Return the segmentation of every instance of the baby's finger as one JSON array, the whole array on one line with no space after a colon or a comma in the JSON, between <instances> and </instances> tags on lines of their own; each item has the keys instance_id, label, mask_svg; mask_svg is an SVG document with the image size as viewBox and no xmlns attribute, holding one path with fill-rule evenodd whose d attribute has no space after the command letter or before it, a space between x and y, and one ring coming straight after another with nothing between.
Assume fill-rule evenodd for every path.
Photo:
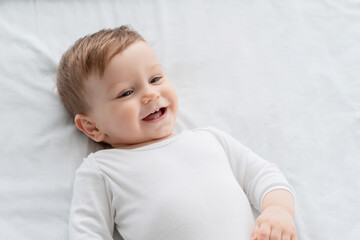
<instances>
[{"instance_id":1,"label":"baby's finger","mask_svg":"<svg viewBox=\"0 0 360 240\"><path fill-rule=\"evenodd\" d=\"M275 228L271 229L270 238L268 239L273 240L282 240L282 232L278 229Z\"/></svg>"},{"instance_id":2,"label":"baby's finger","mask_svg":"<svg viewBox=\"0 0 360 240\"><path fill-rule=\"evenodd\" d=\"M287 233L283 233L281 240L291 240L291 235Z\"/></svg>"},{"instance_id":3,"label":"baby's finger","mask_svg":"<svg viewBox=\"0 0 360 240\"><path fill-rule=\"evenodd\" d=\"M263 224L259 227L258 234L258 240L268 240L270 236L270 233L271 229L269 224Z\"/></svg>"},{"instance_id":4,"label":"baby's finger","mask_svg":"<svg viewBox=\"0 0 360 240\"><path fill-rule=\"evenodd\" d=\"M252 232L251 236L251 240L257 240L257 237L259 228L257 224L256 224Z\"/></svg>"}]
</instances>

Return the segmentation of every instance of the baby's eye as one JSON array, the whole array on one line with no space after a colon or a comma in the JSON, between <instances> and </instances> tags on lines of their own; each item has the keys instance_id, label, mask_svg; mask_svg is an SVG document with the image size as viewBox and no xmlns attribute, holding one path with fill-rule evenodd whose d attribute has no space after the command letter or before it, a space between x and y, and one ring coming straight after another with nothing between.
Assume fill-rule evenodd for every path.
<instances>
[{"instance_id":1,"label":"baby's eye","mask_svg":"<svg viewBox=\"0 0 360 240\"><path fill-rule=\"evenodd\" d=\"M155 83L159 81L160 81L161 77L157 77L153 78L150 82L151 83Z\"/></svg>"},{"instance_id":2,"label":"baby's eye","mask_svg":"<svg viewBox=\"0 0 360 240\"><path fill-rule=\"evenodd\" d=\"M125 92L119 96L119 98L126 97L132 94L134 92L131 90L129 90Z\"/></svg>"}]
</instances>

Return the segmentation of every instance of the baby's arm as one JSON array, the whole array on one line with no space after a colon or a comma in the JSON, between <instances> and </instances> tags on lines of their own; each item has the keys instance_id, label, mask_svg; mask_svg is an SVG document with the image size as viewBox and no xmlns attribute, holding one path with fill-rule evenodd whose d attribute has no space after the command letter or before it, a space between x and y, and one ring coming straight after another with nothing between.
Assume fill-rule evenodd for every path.
<instances>
[{"instance_id":1,"label":"baby's arm","mask_svg":"<svg viewBox=\"0 0 360 240\"><path fill-rule=\"evenodd\" d=\"M87 239L108 240L113 239L114 217L114 212L111 207L111 193L108 192L106 181L103 175L98 170L84 167L80 168L76 172L73 195L70 213L69 224L69 240Z\"/></svg>"},{"instance_id":2,"label":"baby's arm","mask_svg":"<svg viewBox=\"0 0 360 240\"><path fill-rule=\"evenodd\" d=\"M262 214L258 218L252 235L253 239L262 240L266 239L275 240L297 240L294 219L294 206L293 189L287 181L285 177L280 171L277 166L266 161L253 152L248 148L244 146L231 136L216 129L210 128L210 129L223 145L228 157L231 168L238 182L255 208L260 211L262 210Z\"/></svg>"},{"instance_id":3,"label":"baby's arm","mask_svg":"<svg viewBox=\"0 0 360 240\"><path fill-rule=\"evenodd\" d=\"M274 190L265 195L262 206L262 211L261 215L257 218L256 222L255 227L252 234L252 240L275 240L297 240L295 224L294 223L294 199L292 194L286 190L278 189L280 190Z\"/></svg>"}]
</instances>

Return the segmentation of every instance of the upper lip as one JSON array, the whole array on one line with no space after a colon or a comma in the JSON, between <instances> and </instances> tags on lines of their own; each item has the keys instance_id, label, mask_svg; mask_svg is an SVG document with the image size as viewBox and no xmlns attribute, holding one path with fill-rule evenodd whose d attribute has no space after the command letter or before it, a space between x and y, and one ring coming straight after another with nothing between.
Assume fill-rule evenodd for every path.
<instances>
[{"instance_id":1,"label":"upper lip","mask_svg":"<svg viewBox=\"0 0 360 240\"><path fill-rule=\"evenodd\" d=\"M157 108L152 108L153 110L148 112L140 118L143 119L147 117L149 115L155 112L160 110L162 108L167 108L165 107L155 107Z\"/></svg>"}]
</instances>

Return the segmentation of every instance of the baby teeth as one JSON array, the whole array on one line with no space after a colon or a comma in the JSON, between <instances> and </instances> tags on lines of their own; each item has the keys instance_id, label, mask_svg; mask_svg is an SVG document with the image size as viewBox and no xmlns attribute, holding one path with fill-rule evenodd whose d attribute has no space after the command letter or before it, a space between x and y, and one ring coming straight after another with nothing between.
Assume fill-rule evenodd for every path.
<instances>
[{"instance_id":1,"label":"baby teeth","mask_svg":"<svg viewBox=\"0 0 360 240\"><path fill-rule=\"evenodd\" d=\"M159 111L161 109L157 109L152 113L150 114L153 114Z\"/></svg>"}]
</instances>

